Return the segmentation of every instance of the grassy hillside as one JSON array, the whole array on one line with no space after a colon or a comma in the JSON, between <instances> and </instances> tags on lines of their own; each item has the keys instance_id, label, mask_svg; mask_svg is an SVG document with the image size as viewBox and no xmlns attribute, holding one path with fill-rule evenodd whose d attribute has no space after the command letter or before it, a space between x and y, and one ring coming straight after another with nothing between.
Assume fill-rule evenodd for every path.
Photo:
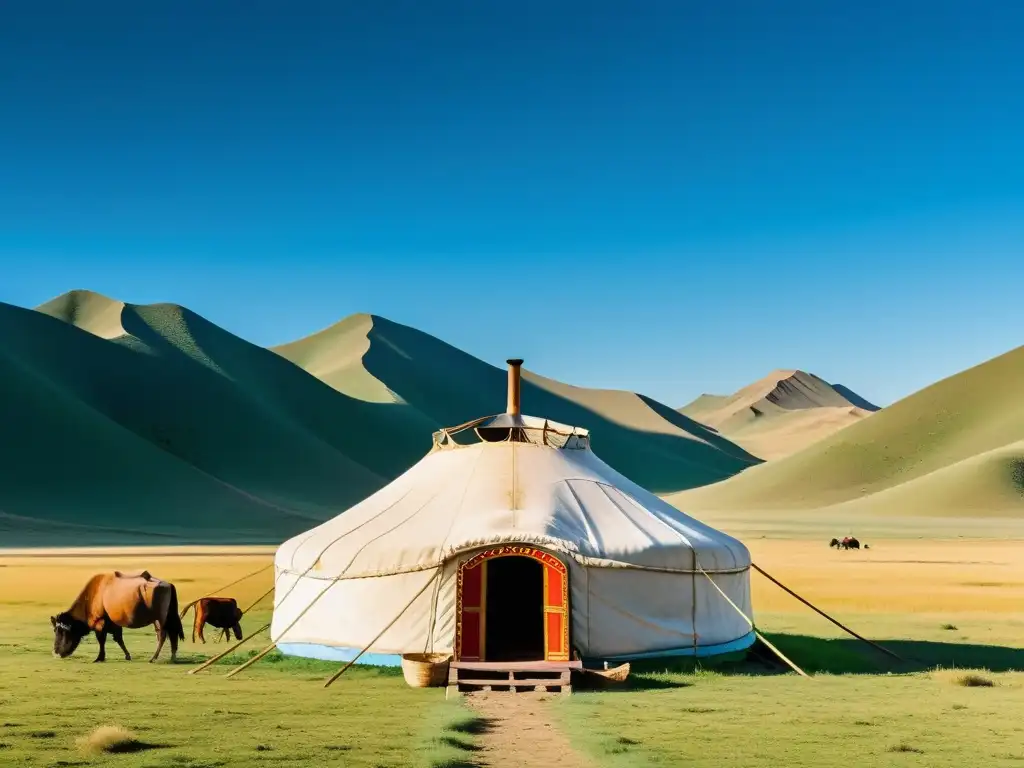
<instances>
[{"instance_id":1,"label":"grassy hillside","mask_svg":"<svg viewBox=\"0 0 1024 768\"><path fill-rule=\"evenodd\" d=\"M775 459L794 453L823 438L860 420L879 408L846 387L832 384L812 374L797 370L778 370L729 396L704 394L688 405L680 408L680 412L716 430L752 453L764 459Z\"/></svg>"},{"instance_id":2,"label":"grassy hillside","mask_svg":"<svg viewBox=\"0 0 1024 768\"><path fill-rule=\"evenodd\" d=\"M139 533L155 533L176 539L227 541L276 541L348 506L400 472L429 448L429 437L387 405L366 403L337 393L273 353L236 338L188 311L172 305L123 306L119 320L126 333L108 341L38 312L0 304L0 393L8 415L0 444L0 508L5 543L56 543L55 539L86 537L90 542L138 540ZM394 426L399 435L393 447L365 436Z\"/></svg>"},{"instance_id":3,"label":"grassy hillside","mask_svg":"<svg viewBox=\"0 0 1024 768\"><path fill-rule=\"evenodd\" d=\"M135 306L81 290L57 298L34 311L0 304L0 398L6 410L0 438L0 541L11 546L163 542L274 543L340 512L407 469L429 450L432 430L504 409L505 372L417 331L370 316L354 316L321 333L272 351L247 343L184 308L170 304ZM620 470L655 489L672 491L722 479L757 461L734 445L664 406L629 393L599 393L539 379L523 387L528 410L593 429L596 448Z\"/></svg>"},{"instance_id":4,"label":"grassy hillside","mask_svg":"<svg viewBox=\"0 0 1024 768\"><path fill-rule=\"evenodd\" d=\"M399 402L437 426L451 426L479 416L504 411L507 373L421 331L374 316L357 315L311 336L274 350L342 392L355 397L368 397ZM587 389L567 385L524 370L523 411L592 430L594 450L614 467L642 485L657 492L668 492L718 481L758 462L753 456L721 436L668 407L632 392Z\"/></svg>"},{"instance_id":5,"label":"grassy hillside","mask_svg":"<svg viewBox=\"0 0 1024 768\"><path fill-rule=\"evenodd\" d=\"M727 510L814 509L830 507L854 514L973 516L1024 517L1024 399L1020 394L1024 385L1024 346L935 384L787 458L755 467L728 481L673 496L672 500L691 509Z\"/></svg>"}]
</instances>

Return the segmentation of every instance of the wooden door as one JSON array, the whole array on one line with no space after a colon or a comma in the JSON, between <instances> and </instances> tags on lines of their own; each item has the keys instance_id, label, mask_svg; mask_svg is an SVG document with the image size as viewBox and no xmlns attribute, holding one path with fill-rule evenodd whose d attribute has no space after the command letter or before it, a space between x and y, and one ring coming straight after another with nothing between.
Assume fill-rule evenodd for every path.
<instances>
[{"instance_id":1,"label":"wooden door","mask_svg":"<svg viewBox=\"0 0 1024 768\"><path fill-rule=\"evenodd\" d=\"M544 613L545 659L549 661L565 661L569 660L568 615L568 582L565 566L554 557L549 556L542 560L544 571Z\"/></svg>"},{"instance_id":2,"label":"wooden door","mask_svg":"<svg viewBox=\"0 0 1024 768\"><path fill-rule=\"evenodd\" d=\"M485 658L486 620L486 559L471 564L467 563L460 567L458 579L458 604L456 642L456 659L467 661L480 661Z\"/></svg>"},{"instance_id":3,"label":"wooden door","mask_svg":"<svg viewBox=\"0 0 1024 768\"><path fill-rule=\"evenodd\" d=\"M543 569L543 594L538 596L543 606L544 636L544 659L550 661L567 661L569 657L569 616L568 575L566 567L558 558L542 550L523 545L505 545L481 552L460 565L457 578L455 659L465 661L483 661L487 659L486 641L487 575L487 563L491 558L510 556L528 557L540 562Z\"/></svg>"}]
</instances>

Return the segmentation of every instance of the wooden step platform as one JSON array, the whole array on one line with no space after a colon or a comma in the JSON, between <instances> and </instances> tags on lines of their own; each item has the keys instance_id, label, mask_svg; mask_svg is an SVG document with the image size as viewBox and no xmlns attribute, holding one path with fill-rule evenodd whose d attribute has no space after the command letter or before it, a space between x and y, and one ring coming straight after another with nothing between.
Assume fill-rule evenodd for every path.
<instances>
[{"instance_id":1,"label":"wooden step platform","mask_svg":"<svg viewBox=\"0 0 1024 768\"><path fill-rule=\"evenodd\" d=\"M506 691L513 693L526 690L537 691L559 691L564 694L571 694L571 673L582 669L582 663L578 661L554 662L541 661L525 662L474 662L452 661L449 667L449 675L446 697L470 691Z\"/></svg>"}]
</instances>

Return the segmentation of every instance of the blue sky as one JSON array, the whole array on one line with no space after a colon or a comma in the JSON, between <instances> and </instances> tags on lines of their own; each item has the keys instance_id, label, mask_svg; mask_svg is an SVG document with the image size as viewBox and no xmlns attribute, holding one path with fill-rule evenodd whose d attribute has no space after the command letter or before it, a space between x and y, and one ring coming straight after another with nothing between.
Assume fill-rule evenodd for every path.
<instances>
[{"instance_id":1,"label":"blue sky","mask_svg":"<svg viewBox=\"0 0 1024 768\"><path fill-rule=\"evenodd\" d=\"M420 328L494 363L521 355L534 370L577 384L638 389L676 406L703 392L729 392L778 367L805 367L885 405L933 381L1024 343L1024 56L1024 7L1014 3L886 2L589 2L279 3L222 1L215 3L20 3L0 10L0 300L31 307L70 288L90 288L131 302L179 302L257 344L275 344L313 332L354 311L373 312Z\"/></svg>"}]
</instances>

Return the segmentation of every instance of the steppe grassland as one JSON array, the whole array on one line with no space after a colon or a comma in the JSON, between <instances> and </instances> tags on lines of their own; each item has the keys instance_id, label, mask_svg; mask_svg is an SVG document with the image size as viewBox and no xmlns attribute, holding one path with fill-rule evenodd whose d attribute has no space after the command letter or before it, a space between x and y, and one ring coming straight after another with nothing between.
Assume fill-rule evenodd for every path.
<instances>
[{"instance_id":1,"label":"steppe grassland","mask_svg":"<svg viewBox=\"0 0 1024 768\"><path fill-rule=\"evenodd\" d=\"M1024 668L1021 640L1024 635L1024 565L1019 542L878 539L860 553L829 550L826 540L747 539L754 559L765 570L858 631L931 666L989 668L978 675L995 683L993 688L958 686L956 673L884 674L905 670L872 653L755 573L752 578L757 624L772 640L816 678L751 674L751 669L667 673L636 677L637 688L626 694L578 694L552 703L552 717L597 764L848 766L851 753L869 765L1019 765L1024 755L1024 675L1003 670ZM269 657L230 681L222 678L229 667L220 665L193 677L184 672L223 647L207 632L208 644L195 646L187 639L178 665L144 663L155 643L151 630L128 631L125 638L136 660L127 665L112 645L106 665L92 665L96 642L89 638L70 661L51 658L48 616L67 606L90 574L103 569L146 569L177 584L182 604L272 562L270 550L207 549L97 552L73 557L59 552L0 558L0 761L29 764L204 765L296 764L397 765L472 765L475 726L470 711L445 703L441 691L412 690L394 673L354 668L326 691L320 685L338 666ZM85 753L75 742L103 725L122 725L152 749L117 755ZM226 591L245 606L272 586L271 569ZM247 634L270 620L269 600L242 622ZM264 632L231 659L238 663L269 641Z\"/></svg>"},{"instance_id":2,"label":"steppe grassland","mask_svg":"<svg viewBox=\"0 0 1024 768\"><path fill-rule=\"evenodd\" d=\"M354 667L325 691L321 684L339 665L286 659L274 654L231 680L223 679L230 666L220 664L192 677L185 672L225 646L214 641L219 631L207 628L207 645L191 644L191 612L185 619L186 642L179 650L179 664L169 665L169 644L156 664L146 663L156 644L152 629L125 631L125 641L135 660L127 663L113 641L108 641L106 664L92 664L98 646L88 637L70 660L53 659L49 616L67 607L90 575L106 569L146 570L176 583L182 604L272 562L270 551L241 555L229 550L109 552L107 554L0 557L0 765L236 766L265 765L435 766L458 765L473 736L462 732L472 716L465 708L445 702L443 691L408 688L399 673ZM134 735L122 752L106 753L90 747L89 737L105 726L120 726ZM245 607L273 585L271 568L227 591ZM269 621L271 598L242 620L246 635ZM237 664L270 641L265 632L225 661ZM103 730L92 741L102 740Z\"/></svg>"},{"instance_id":3,"label":"steppe grassland","mask_svg":"<svg viewBox=\"0 0 1024 768\"><path fill-rule=\"evenodd\" d=\"M1024 760L1024 566L1020 541L874 540L869 550L840 552L828 549L827 540L746 540L756 564L838 619L912 661L901 665L867 648L760 576L751 575L757 624L787 655L814 675L810 681L793 675L761 676L748 669L707 669L693 673L665 672L636 681L647 688L617 695L579 694L555 711L577 746L602 766L650 765L719 768L724 765L813 767L861 765L880 766L1019 766ZM939 671L913 671L927 667L946 667ZM972 678L963 668L977 669Z\"/></svg>"}]
</instances>

